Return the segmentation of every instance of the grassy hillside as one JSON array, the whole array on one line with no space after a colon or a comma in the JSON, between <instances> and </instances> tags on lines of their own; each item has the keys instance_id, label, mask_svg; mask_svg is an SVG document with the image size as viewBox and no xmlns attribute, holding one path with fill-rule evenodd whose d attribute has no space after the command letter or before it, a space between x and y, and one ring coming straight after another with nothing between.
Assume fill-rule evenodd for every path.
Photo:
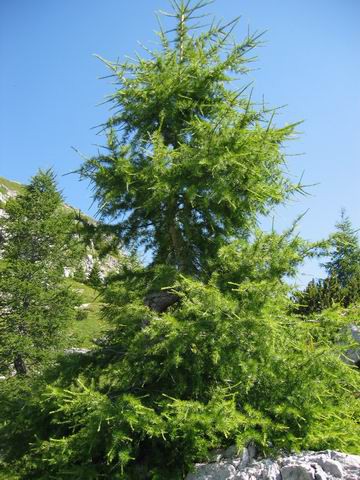
<instances>
[{"instance_id":1,"label":"grassy hillside","mask_svg":"<svg viewBox=\"0 0 360 480\"><path fill-rule=\"evenodd\" d=\"M101 337L105 330L109 328L107 324L100 318L100 311L101 305L98 292L93 288L87 285L78 282L72 279L68 279L68 281L71 286L80 296L82 304L87 306L80 310L79 318L72 321L69 326L68 333L70 340L71 346L77 348L88 348L92 346L92 340ZM85 314L84 318L80 318L83 312Z\"/></svg>"},{"instance_id":2,"label":"grassy hillside","mask_svg":"<svg viewBox=\"0 0 360 480\"><path fill-rule=\"evenodd\" d=\"M0 192L5 193L6 193L6 188L3 187L6 187L14 191L19 192L17 193L21 192L21 191L23 187L20 183L12 181L0 176Z\"/></svg>"}]
</instances>

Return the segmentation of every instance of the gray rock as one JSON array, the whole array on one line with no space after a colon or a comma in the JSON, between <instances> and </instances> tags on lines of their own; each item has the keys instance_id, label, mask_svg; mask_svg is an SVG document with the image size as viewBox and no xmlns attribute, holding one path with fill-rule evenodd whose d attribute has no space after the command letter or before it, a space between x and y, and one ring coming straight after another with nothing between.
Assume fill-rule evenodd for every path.
<instances>
[{"instance_id":1,"label":"gray rock","mask_svg":"<svg viewBox=\"0 0 360 480\"><path fill-rule=\"evenodd\" d=\"M241 465L246 466L250 463L252 459L248 448L244 448L242 452L241 463Z\"/></svg>"},{"instance_id":2,"label":"gray rock","mask_svg":"<svg viewBox=\"0 0 360 480\"><path fill-rule=\"evenodd\" d=\"M280 469L276 462L270 460L266 460L261 462L255 463L248 467L244 468L237 472L235 479L246 480L255 480L259 479L264 480L281 480L281 476Z\"/></svg>"},{"instance_id":3,"label":"gray rock","mask_svg":"<svg viewBox=\"0 0 360 480\"><path fill-rule=\"evenodd\" d=\"M342 465L344 469L351 471L354 470L354 471L358 471L359 467L359 456L355 455L344 454L344 453L334 451L330 451L329 454L331 459L336 460Z\"/></svg>"},{"instance_id":4,"label":"gray rock","mask_svg":"<svg viewBox=\"0 0 360 480\"><path fill-rule=\"evenodd\" d=\"M256 457L256 448L254 444L249 444L247 448L250 462Z\"/></svg>"},{"instance_id":5,"label":"gray rock","mask_svg":"<svg viewBox=\"0 0 360 480\"><path fill-rule=\"evenodd\" d=\"M270 464L266 469L264 477L265 480L280 480L281 478L281 474L280 469L277 463L275 462L271 462L271 466Z\"/></svg>"},{"instance_id":6,"label":"gray rock","mask_svg":"<svg viewBox=\"0 0 360 480\"><path fill-rule=\"evenodd\" d=\"M154 292L147 295L144 301L144 304L153 310L159 313L165 312L169 307L180 301L180 297L173 293L165 290L158 292Z\"/></svg>"},{"instance_id":7,"label":"gray rock","mask_svg":"<svg viewBox=\"0 0 360 480\"><path fill-rule=\"evenodd\" d=\"M345 357L345 361L348 363L352 364L356 364L360 363L360 328L358 325L351 324L349 326L352 338L355 343L359 344L359 346L357 347L352 348L346 351Z\"/></svg>"},{"instance_id":8,"label":"gray rock","mask_svg":"<svg viewBox=\"0 0 360 480\"><path fill-rule=\"evenodd\" d=\"M315 471L310 465L304 464L290 464L281 468L281 474L282 480L315 480Z\"/></svg>"},{"instance_id":9,"label":"gray rock","mask_svg":"<svg viewBox=\"0 0 360 480\"><path fill-rule=\"evenodd\" d=\"M223 459L223 455L224 451L221 449L215 449L210 452L210 454L208 460L209 463L218 462L219 462Z\"/></svg>"},{"instance_id":10,"label":"gray rock","mask_svg":"<svg viewBox=\"0 0 360 480\"><path fill-rule=\"evenodd\" d=\"M328 478L328 477L324 471L323 471L321 467L317 466L315 468L315 480L327 480Z\"/></svg>"},{"instance_id":11,"label":"gray rock","mask_svg":"<svg viewBox=\"0 0 360 480\"><path fill-rule=\"evenodd\" d=\"M236 445L233 445L229 447L223 452L223 458L227 459L236 457L236 456L239 452L238 447L237 449ZM244 447L244 451L247 451L246 447L245 449Z\"/></svg>"},{"instance_id":12,"label":"gray rock","mask_svg":"<svg viewBox=\"0 0 360 480\"><path fill-rule=\"evenodd\" d=\"M89 303L85 303L80 305L74 308L77 310L89 310L91 306L91 304Z\"/></svg>"},{"instance_id":13,"label":"gray rock","mask_svg":"<svg viewBox=\"0 0 360 480\"><path fill-rule=\"evenodd\" d=\"M319 455L318 457L314 456L311 460L321 466L322 470L328 474L332 475L334 477L338 478L342 478L343 476L343 470L342 466L339 461L328 458L324 455Z\"/></svg>"},{"instance_id":14,"label":"gray rock","mask_svg":"<svg viewBox=\"0 0 360 480\"><path fill-rule=\"evenodd\" d=\"M65 278L69 278L73 276L73 269L69 267L64 267L64 276Z\"/></svg>"},{"instance_id":15,"label":"gray rock","mask_svg":"<svg viewBox=\"0 0 360 480\"><path fill-rule=\"evenodd\" d=\"M235 466L238 470L240 467L244 467L249 465L255 457L256 450L254 445L250 445L242 449L240 457L240 451L236 445L232 445L224 450L220 449L216 449L212 451L209 457L209 463L215 462L219 462L222 460L227 460L231 459L231 464Z\"/></svg>"},{"instance_id":16,"label":"gray rock","mask_svg":"<svg viewBox=\"0 0 360 480\"><path fill-rule=\"evenodd\" d=\"M237 450L233 447L221 453L218 449L217 454L220 461L210 464L203 464L197 465L195 472L188 475L185 480L303 480L360 480L360 456L333 451L311 452L304 452L300 454L286 456L275 459L249 459L252 454L248 447L242 455L232 458L224 459L224 455L229 455Z\"/></svg>"},{"instance_id":17,"label":"gray rock","mask_svg":"<svg viewBox=\"0 0 360 480\"><path fill-rule=\"evenodd\" d=\"M186 480L232 480L236 478L235 476L236 472L235 468L233 465L226 462L218 462L220 463L204 464L200 464L196 465L195 473L190 473L186 478Z\"/></svg>"}]
</instances>

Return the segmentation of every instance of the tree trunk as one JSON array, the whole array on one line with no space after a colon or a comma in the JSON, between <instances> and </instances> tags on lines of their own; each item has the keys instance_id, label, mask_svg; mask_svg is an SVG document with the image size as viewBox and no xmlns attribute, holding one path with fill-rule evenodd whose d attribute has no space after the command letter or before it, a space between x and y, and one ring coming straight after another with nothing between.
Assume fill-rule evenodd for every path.
<instances>
[{"instance_id":1,"label":"tree trunk","mask_svg":"<svg viewBox=\"0 0 360 480\"><path fill-rule=\"evenodd\" d=\"M14 367L17 375L26 375L27 373L27 368L25 363L21 355L19 354L18 353L15 357L14 362Z\"/></svg>"}]
</instances>

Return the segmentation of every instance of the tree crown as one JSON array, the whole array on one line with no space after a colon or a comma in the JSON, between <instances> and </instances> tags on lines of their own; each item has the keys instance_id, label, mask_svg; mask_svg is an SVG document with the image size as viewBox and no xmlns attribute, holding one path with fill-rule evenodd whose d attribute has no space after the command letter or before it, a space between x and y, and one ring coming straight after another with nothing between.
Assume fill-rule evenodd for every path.
<instances>
[{"instance_id":1,"label":"tree crown","mask_svg":"<svg viewBox=\"0 0 360 480\"><path fill-rule=\"evenodd\" d=\"M77 259L77 242L74 235L75 231L74 216L65 209L61 194L57 189L54 172L50 171L40 171L16 198L8 200L4 207L5 215L1 220L5 239L2 254L5 264L0 273L0 359L5 370L13 363L17 372L24 374L44 360L44 355L59 342L62 327L72 318L77 297L64 283L64 266L71 266L72 260Z\"/></svg>"},{"instance_id":2,"label":"tree crown","mask_svg":"<svg viewBox=\"0 0 360 480\"><path fill-rule=\"evenodd\" d=\"M324 264L326 270L328 275L336 277L339 283L342 287L346 287L354 276L360 275L360 247L357 232L354 228L349 217L346 214L345 210L341 210L340 220L335 224L336 230L330 237L329 242L329 261Z\"/></svg>"},{"instance_id":3,"label":"tree crown","mask_svg":"<svg viewBox=\"0 0 360 480\"><path fill-rule=\"evenodd\" d=\"M284 173L285 158L281 145L294 133L294 125L278 128L272 123L275 112L255 105L245 85L236 90L234 76L242 77L248 70L249 54L259 42L259 34L248 34L240 44L231 38L236 21L225 24L213 22L209 28L197 30L198 25L193 24L207 2L202 1L193 5L188 2L172 2L173 11L165 14L171 17L176 25L167 32L160 28L160 49L152 51L148 50L146 56L120 63L107 62L118 88L110 98L114 112L106 124L107 144L104 152L86 161L80 170L81 177L93 181L95 198L98 202L101 215L114 221L126 245L144 246L154 253L154 262L173 265L182 272L194 274L204 273L220 248L236 237L246 236L260 214L266 214L271 207L287 199L300 186L292 184Z\"/></svg>"}]
</instances>

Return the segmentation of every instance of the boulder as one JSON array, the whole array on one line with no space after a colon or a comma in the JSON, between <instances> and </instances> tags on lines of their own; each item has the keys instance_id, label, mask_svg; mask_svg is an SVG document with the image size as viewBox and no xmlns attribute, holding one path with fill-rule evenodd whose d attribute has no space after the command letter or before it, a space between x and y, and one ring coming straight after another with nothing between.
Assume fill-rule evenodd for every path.
<instances>
[{"instance_id":1,"label":"boulder","mask_svg":"<svg viewBox=\"0 0 360 480\"><path fill-rule=\"evenodd\" d=\"M290 464L285 466L281 468L281 476L282 480L315 480L315 471L313 467L305 463L301 463L297 464Z\"/></svg>"},{"instance_id":2,"label":"boulder","mask_svg":"<svg viewBox=\"0 0 360 480\"><path fill-rule=\"evenodd\" d=\"M205 464L199 465L195 473L189 474L186 478L186 480L222 480L226 479L231 480L235 479L236 472L236 468L230 463L221 461L216 463ZM200 476L198 475L200 471Z\"/></svg>"}]
</instances>

